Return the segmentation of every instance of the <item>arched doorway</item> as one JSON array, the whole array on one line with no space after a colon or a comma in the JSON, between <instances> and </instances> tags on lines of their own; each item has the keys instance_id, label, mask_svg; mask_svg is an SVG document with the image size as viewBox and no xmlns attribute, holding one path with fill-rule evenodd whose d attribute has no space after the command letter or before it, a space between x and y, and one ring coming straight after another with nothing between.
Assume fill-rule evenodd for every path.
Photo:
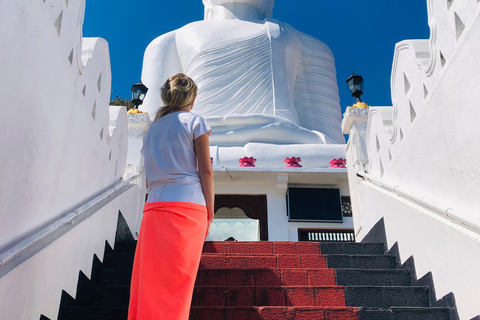
<instances>
[{"instance_id":1,"label":"arched doorway","mask_svg":"<svg viewBox=\"0 0 480 320\"><path fill-rule=\"evenodd\" d=\"M238 221L243 224L245 229L238 223L235 227L235 222L231 226L234 231L235 228L245 230L245 232L252 231L254 225L258 225L259 239L262 241L268 241L267 201L266 195L215 195L215 204L216 220L218 212L218 219L252 219L255 221ZM229 227L223 224L223 227L227 228Z\"/></svg>"},{"instance_id":2,"label":"arched doorway","mask_svg":"<svg viewBox=\"0 0 480 320\"><path fill-rule=\"evenodd\" d=\"M222 241L226 240L249 241L260 241L259 220L249 218L242 209L237 207L231 208L222 207L215 212L215 218L211 226L209 235L206 241Z\"/></svg>"}]
</instances>

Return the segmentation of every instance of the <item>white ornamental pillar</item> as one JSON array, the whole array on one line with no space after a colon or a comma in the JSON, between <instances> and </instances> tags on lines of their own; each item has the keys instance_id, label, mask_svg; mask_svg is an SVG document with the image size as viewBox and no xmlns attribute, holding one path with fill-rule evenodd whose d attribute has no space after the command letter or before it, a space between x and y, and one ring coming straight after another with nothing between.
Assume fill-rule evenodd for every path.
<instances>
[{"instance_id":1,"label":"white ornamental pillar","mask_svg":"<svg viewBox=\"0 0 480 320\"><path fill-rule=\"evenodd\" d=\"M343 134L349 134L349 139L347 149L351 149L353 163L349 164L349 165L354 167L356 171L364 172L368 164L368 158L366 138L367 127L369 112L369 106L363 102L355 103L352 107L347 107L342 123L342 130Z\"/></svg>"}]
</instances>

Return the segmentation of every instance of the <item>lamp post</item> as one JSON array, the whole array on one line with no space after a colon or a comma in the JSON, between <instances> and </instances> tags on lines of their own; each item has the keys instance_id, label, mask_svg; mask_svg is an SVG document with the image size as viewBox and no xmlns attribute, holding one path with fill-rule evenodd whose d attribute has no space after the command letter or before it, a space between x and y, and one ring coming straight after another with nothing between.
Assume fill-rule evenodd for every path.
<instances>
[{"instance_id":1,"label":"lamp post","mask_svg":"<svg viewBox=\"0 0 480 320\"><path fill-rule=\"evenodd\" d=\"M132 102L135 106L136 109L138 109L138 106L142 104L148 89L144 84L140 82L140 83L133 84L131 89L132 93Z\"/></svg>"},{"instance_id":2,"label":"lamp post","mask_svg":"<svg viewBox=\"0 0 480 320\"><path fill-rule=\"evenodd\" d=\"M364 84L364 80L362 76L360 75L356 75L353 73L346 81L349 88L353 97L357 98L357 102L362 102L361 98L360 100L361 95L363 95Z\"/></svg>"}]
</instances>

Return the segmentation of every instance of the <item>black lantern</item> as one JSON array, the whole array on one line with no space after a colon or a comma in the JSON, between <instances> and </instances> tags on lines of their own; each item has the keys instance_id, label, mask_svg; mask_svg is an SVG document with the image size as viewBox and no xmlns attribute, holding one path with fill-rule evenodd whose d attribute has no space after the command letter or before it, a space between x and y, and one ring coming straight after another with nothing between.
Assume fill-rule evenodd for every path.
<instances>
[{"instance_id":1,"label":"black lantern","mask_svg":"<svg viewBox=\"0 0 480 320\"><path fill-rule=\"evenodd\" d=\"M135 106L136 109L138 109L138 106L142 104L148 89L144 84L140 82L141 83L134 84L131 89L132 93L132 102Z\"/></svg>"},{"instance_id":2,"label":"black lantern","mask_svg":"<svg viewBox=\"0 0 480 320\"><path fill-rule=\"evenodd\" d=\"M353 74L346 81L353 97L357 98L357 102L362 102L360 98L361 95L363 95L364 85L364 80L362 76Z\"/></svg>"}]
</instances>

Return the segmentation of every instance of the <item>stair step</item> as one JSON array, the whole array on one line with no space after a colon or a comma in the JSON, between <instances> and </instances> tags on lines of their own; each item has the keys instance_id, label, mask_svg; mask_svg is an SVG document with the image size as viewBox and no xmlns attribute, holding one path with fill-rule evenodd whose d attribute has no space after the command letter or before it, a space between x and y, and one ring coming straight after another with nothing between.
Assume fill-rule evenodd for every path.
<instances>
[{"instance_id":1,"label":"stair step","mask_svg":"<svg viewBox=\"0 0 480 320\"><path fill-rule=\"evenodd\" d=\"M316 242L294 242L282 241L278 242L262 241L251 242L243 241L227 242L223 241L219 242L214 241L212 242L205 242L203 249L203 253L237 253L248 254L253 253L262 254L320 254L321 252L320 243Z\"/></svg>"},{"instance_id":2,"label":"stair step","mask_svg":"<svg viewBox=\"0 0 480 320\"><path fill-rule=\"evenodd\" d=\"M346 320L438 320L451 320L450 308L390 308L386 309L339 307L335 308L319 307L192 307L189 320L242 320L253 319L257 320L266 319L271 319L272 315L282 316L282 319L291 320L303 319L302 317L311 320L339 319ZM66 310L62 319L77 320L126 320L128 316L128 307L71 307ZM358 318L355 310L358 310Z\"/></svg>"},{"instance_id":3,"label":"stair step","mask_svg":"<svg viewBox=\"0 0 480 320\"><path fill-rule=\"evenodd\" d=\"M333 242L329 243L305 242L273 242L264 241L260 242L234 242L230 243L220 242L205 242L203 253L233 253L272 254L301 254L305 253L340 254L385 254L385 249L383 243L339 243ZM124 242L115 244L115 252L121 252L128 253L135 252L137 242Z\"/></svg>"},{"instance_id":4,"label":"stair step","mask_svg":"<svg viewBox=\"0 0 480 320\"><path fill-rule=\"evenodd\" d=\"M331 320L335 319L350 320L358 320L356 309L347 307L330 308L316 307L192 307L189 320L269 320L273 319L290 320L298 320L302 319L317 320Z\"/></svg>"},{"instance_id":5,"label":"stair step","mask_svg":"<svg viewBox=\"0 0 480 320\"><path fill-rule=\"evenodd\" d=\"M115 249L114 247L115 252L135 252L137 243L137 241L131 241L129 242L119 242L115 243Z\"/></svg>"},{"instance_id":6,"label":"stair step","mask_svg":"<svg viewBox=\"0 0 480 320\"><path fill-rule=\"evenodd\" d=\"M105 256L103 266L109 268L133 268L134 252L112 252L114 253L105 254Z\"/></svg>"},{"instance_id":7,"label":"stair step","mask_svg":"<svg viewBox=\"0 0 480 320\"><path fill-rule=\"evenodd\" d=\"M280 254L276 255L270 254L253 254L245 255L237 253L229 254L202 254L202 261L206 265L200 267L211 268L228 268L248 268L250 266L254 268L306 268L310 267L317 268L325 268L324 261L326 257L328 267L333 268L357 268L394 269L398 266L394 255L383 255L363 254L359 255L347 254L328 254L324 256L316 254ZM109 268L132 268L134 256L134 252L114 252L105 255L104 267Z\"/></svg>"},{"instance_id":8,"label":"stair step","mask_svg":"<svg viewBox=\"0 0 480 320\"><path fill-rule=\"evenodd\" d=\"M97 272L92 279L92 284L97 285L130 285L131 281L132 272L132 268L100 268Z\"/></svg>"},{"instance_id":9,"label":"stair step","mask_svg":"<svg viewBox=\"0 0 480 320\"><path fill-rule=\"evenodd\" d=\"M412 286L412 281L409 270L399 269L393 269L335 269L337 284L345 286Z\"/></svg>"},{"instance_id":10,"label":"stair step","mask_svg":"<svg viewBox=\"0 0 480 320\"><path fill-rule=\"evenodd\" d=\"M345 306L344 288L337 286L297 286L293 287L284 286L280 287L195 287L192 302L192 306L214 306L218 307L229 306L319 306L328 307Z\"/></svg>"},{"instance_id":11,"label":"stair step","mask_svg":"<svg viewBox=\"0 0 480 320\"><path fill-rule=\"evenodd\" d=\"M304 286L336 285L335 272L333 269L299 269L290 268L286 269L199 269L196 281L196 286L287 286L297 285Z\"/></svg>"},{"instance_id":12,"label":"stair step","mask_svg":"<svg viewBox=\"0 0 480 320\"><path fill-rule=\"evenodd\" d=\"M63 313L61 319L76 320L127 320L128 316L128 307L68 307Z\"/></svg>"},{"instance_id":13,"label":"stair step","mask_svg":"<svg viewBox=\"0 0 480 320\"><path fill-rule=\"evenodd\" d=\"M192 302L192 306L330 306L345 306L345 299L344 288L339 286L297 286L293 287L283 286L281 287L195 287ZM96 307L104 306L109 307L123 307L128 306L130 286L101 286L89 285L82 287L82 291L78 298L79 306L85 307L89 306Z\"/></svg>"},{"instance_id":14,"label":"stair step","mask_svg":"<svg viewBox=\"0 0 480 320\"><path fill-rule=\"evenodd\" d=\"M427 287L413 286L409 270L399 269L395 255L385 254L384 244L375 243L267 242L222 242L205 242L193 294L190 320L268 320L272 319L293 320L305 319L314 320L340 319L345 320L451 320L451 310L447 308L430 308L429 291ZM103 265L94 272L91 284L79 286L75 307L68 307L62 310L62 320L127 320L131 276L136 242L115 243L115 251L106 251Z\"/></svg>"},{"instance_id":15,"label":"stair step","mask_svg":"<svg viewBox=\"0 0 480 320\"><path fill-rule=\"evenodd\" d=\"M280 254L276 255L270 254L262 255L226 254L203 254L200 268L241 268L239 269L249 268L326 268L325 256L318 254ZM120 252L121 253L114 252L105 255L104 266L110 268L131 268L133 265L134 253Z\"/></svg>"},{"instance_id":16,"label":"stair step","mask_svg":"<svg viewBox=\"0 0 480 320\"><path fill-rule=\"evenodd\" d=\"M359 316L359 320L452 320L451 311L449 308L423 308L419 307L399 308L395 307L393 308L383 309L361 308L358 309Z\"/></svg>"},{"instance_id":17,"label":"stair step","mask_svg":"<svg viewBox=\"0 0 480 320\"><path fill-rule=\"evenodd\" d=\"M200 268L209 269L241 269L264 268L326 268L326 261L325 256L317 254L289 254L267 255L226 255L212 254L214 255L205 254L201 256Z\"/></svg>"},{"instance_id":18,"label":"stair step","mask_svg":"<svg viewBox=\"0 0 480 320\"><path fill-rule=\"evenodd\" d=\"M430 307L429 293L427 287L401 287L389 287L385 286L381 287L369 286L364 286L348 287L345 287L345 293L346 305L356 307L374 307L378 308L401 307Z\"/></svg>"},{"instance_id":19,"label":"stair step","mask_svg":"<svg viewBox=\"0 0 480 320\"><path fill-rule=\"evenodd\" d=\"M384 244L380 243L345 243L329 242L321 243L321 253L324 254L385 254L385 249Z\"/></svg>"},{"instance_id":20,"label":"stair step","mask_svg":"<svg viewBox=\"0 0 480 320\"><path fill-rule=\"evenodd\" d=\"M397 261L395 255L354 255L332 254L327 254L326 257L328 267L337 269L340 268L345 268L376 269L397 269Z\"/></svg>"},{"instance_id":21,"label":"stair step","mask_svg":"<svg viewBox=\"0 0 480 320\"><path fill-rule=\"evenodd\" d=\"M127 307L129 303L130 289L130 285L86 285L81 287L81 289L77 295L78 306L83 307Z\"/></svg>"},{"instance_id":22,"label":"stair step","mask_svg":"<svg viewBox=\"0 0 480 320\"><path fill-rule=\"evenodd\" d=\"M344 286L411 286L412 282L409 270L403 270L347 269L299 269L291 268L289 269L245 269L241 270L229 269L199 269L197 277L197 285L204 286L237 286L241 284L256 286L283 285L291 286L296 284L301 285L332 285L336 284ZM132 268L100 268L96 276L92 279L94 284L98 285L102 284L107 285L129 285L131 281Z\"/></svg>"},{"instance_id":23,"label":"stair step","mask_svg":"<svg viewBox=\"0 0 480 320\"><path fill-rule=\"evenodd\" d=\"M283 269L199 269L197 276L196 285L201 286L238 286L242 285L247 286L279 286L284 285L288 286L295 285L336 285L335 270L331 269L310 269L286 268ZM130 285L132 270L131 268L100 268L95 276L92 280L94 285ZM372 283L365 283L369 285L375 285Z\"/></svg>"}]
</instances>

